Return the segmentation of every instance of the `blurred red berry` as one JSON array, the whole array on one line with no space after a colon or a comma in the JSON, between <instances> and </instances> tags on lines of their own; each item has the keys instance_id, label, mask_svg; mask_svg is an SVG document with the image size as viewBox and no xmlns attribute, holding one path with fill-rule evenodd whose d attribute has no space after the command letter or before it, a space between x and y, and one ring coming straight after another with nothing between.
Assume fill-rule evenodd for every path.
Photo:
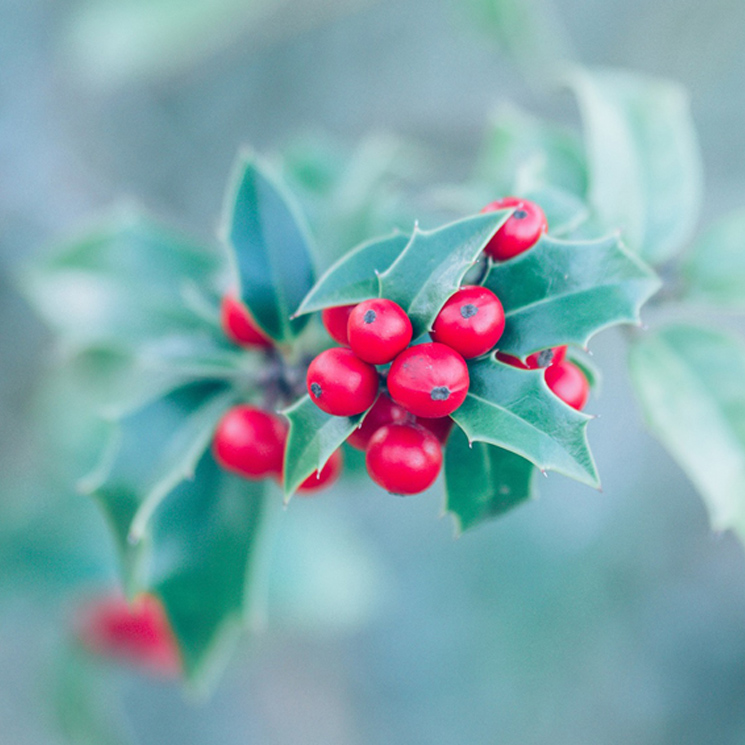
<instances>
[{"instance_id":1,"label":"blurred red berry","mask_svg":"<svg viewBox=\"0 0 745 745\"><path fill-rule=\"evenodd\" d=\"M349 316L355 306L353 305L345 305L322 310L322 323L329 334L336 342L345 346L349 346L347 327Z\"/></svg>"},{"instance_id":2,"label":"blurred red berry","mask_svg":"<svg viewBox=\"0 0 745 745\"><path fill-rule=\"evenodd\" d=\"M129 663L155 674L167 677L177 677L181 671L181 660L177 644L160 601L152 595L141 595L130 604L124 597L117 595L95 600L82 609L77 620L77 634L84 646L97 654Z\"/></svg>"},{"instance_id":3,"label":"blurred red berry","mask_svg":"<svg viewBox=\"0 0 745 745\"><path fill-rule=\"evenodd\" d=\"M227 337L237 344L250 347L269 348L273 346L272 342L261 330L251 316L247 308L237 299L229 294L222 298L221 309L221 322L223 330Z\"/></svg>"},{"instance_id":4,"label":"blurred red berry","mask_svg":"<svg viewBox=\"0 0 745 745\"><path fill-rule=\"evenodd\" d=\"M297 494L301 496L310 496L321 490L330 486L337 481L342 472L343 462L343 455L341 449L334 452L320 471L316 471L303 481L297 490Z\"/></svg>"},{"instance_id":5,"label":"blurred red berry","mask_svg":"<svg viewBox=\"0 0 745 745\"><path fill-rule=\"evenodd\" d=\"M372 408L367 414L361 426L354 430L347 439L347 443L354 448L360 450L365 450L373 434L382 426L393 423L398 424L413 420L413 416L401 406L397 404L385 393L381 393Z\"/></svg>"},{"instance_id":6,"label":"blurred red berry","mask_svg":"<svg viewBox=\"0 0 745 745\"><path fill-rule=\"evenodd\" d=\"M277 415L249 405L240 405L231 409L223 416L216 429L213 442L213 451L216 461L227 470L249 479L258 479L276 475L281 472L287 427L283 419Z\"/></svg>"}]
</instances>

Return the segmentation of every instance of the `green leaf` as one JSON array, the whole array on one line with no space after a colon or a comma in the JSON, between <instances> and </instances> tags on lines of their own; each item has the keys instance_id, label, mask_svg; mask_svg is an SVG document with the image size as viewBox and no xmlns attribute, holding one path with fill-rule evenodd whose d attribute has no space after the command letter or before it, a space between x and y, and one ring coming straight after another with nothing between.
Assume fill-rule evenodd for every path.
<instances>
[{"instance_id":1,"label":"green leaf","mask_svg":"<svg viewBox=\"0 0 745 745\"><path fill-rule=\"evenodd\" d=\"M192 477L196 464L207 447L218 420L234 399L234 392L217 383L201 383L182 387L153 402L118 422L109 447L97 469L80 483L80 488L97 499L113 531L121 563L125 588L131 594L141 587L144 580L142 572L149 547L149 536L146 530L148 520L162 499L181 481Z\"/></svg>"},{"instance_id":2,"label":"green leaf","mask_svg":"<svg viewBox=\"0 0 745 745\"><path fill-rule=\"evenodd\" d=\"M186 675L197 688L208 688L220 671L250 616L259 579L255 576L261 544L260 537L265 509L264 482L248 481L227 473L216 464L208 451L202 458L192 480L182 482L168 497L155 516L152 539L152 589L162 600L180 647Z\"/></svg>"},{"instance_id":3,"label":"green leaf","mask_svg":"<svg viewBox=\"0 0 745 745\"><path fill-rule=\"evenodd\" d=\"M534 466L527 460L504 449L482 442L469 443L465 434L460 430L455 430L448 440L445 456L446 509L454 515L460 532L503 514L531 498L533 494Z\"/></svg>"},{"instance_id":4,"label":"green leaf","mask_svg":"<svg viewBox=\"0 0 745 745\"><path fill-rule=\"evenodd\" d=\"M684 298L690 300L728 309L741 310L745 307L745 243L745 209L741 209L727 215L708 228L695 242L690 253L683 263L682 272L685 283Z\"/></svg>"},{"instance_id":5,"label":"green leaf","mask_svg":"<svg viewBox=\"0 0 745 745\"><path fill-rule=\"evenodd\" d=\"M574 410L559 400L548 388L544 380L542 371L524 371L498 362L491 356L469 362L470 386L465 402L451 416L466 434L469 440L490 443L522 456L542 470L552 470L592 486L599 487L599 480L586 437L586 427L590 417Z\"/></svg>"},{"instance_id":6,"label":"green leaf","mask_svg":"<svg viewBox=\"0 0 745 745\"><path fill-rule=\"evenodd\" d=\"M567 242L545 236L531 249L510 261L494 264L484 284L499 297L505 309L506 323L505 331L499 342L499 349L521 358L538 350L565 344L574 344L584 347L595 333L611 325L638 322L641 305L659 288L659 280L651 270L625 248L617 236L586 242Z\"/></svg>"},{"instance_id":7,"label":"green leaf","mask_svg":"<svg viewBox=\"0 0 745 745\"><path fill-rule=\"evenodd\" d=\"M261 357L236 348L225 350L208 339L195 336L181 336L144 343L131 353L101 345L90 347L72 355L66 362L78 387L99 414L109 419L118 419L177 388L193 382L215 379L226 381L249 381L257 375Z\"/></svg>"},{"instance_id":8,"label":"green leaf","mask_svg":"<svg viewBox=\"0 0 745 745\"><path fill-rule=\"evenodd\" d=\"M236 271L240 296L258 324L268 336L279 342L289 342L297 336L307 323L307 318L289 319L292 313L314 284L314 273L307 231L291 198L249 154L242 154L239 158L227 197L224 233Z\"/></svg>"},{"instance_id":9,"label":"green leaf","mask_svg":"<svg viewBox=\"0 0 745 745\"><path fill-rule=\"evenodd\" d=\"M437 314L449 297L459 288L461 281L469 269L477 260L488 241L512 214L512 208L473 216L454 222L432 231L422 231L416 228L406 248L387 270L379 275L380 296L396 301L407 313L412 323L415 338L430 330Z\"/></svg>"},{"instance_id":10,"label":"green leaf","mask_svg":"<svg viewBox=\"0 0 745 745\"><path fill-rule=\"evenodd\" d=\"M21 278L26 293L40 315L61 334L64 340L75 347L103 344L116 349L130 349L144 342L188 334L212 337L219 336L219 327L207 321L184 302L184 294L195 282L209 291L216 280L221 263L215 252L192 244L132 211L125 209L99 227L90 229L30 267Z\"/></svg>"},{"instance_id":11,"label":"green leaf","mask_svg":"<svg viewBox=\"0 0 745 745\"><path fill-rule=\"evenodd\" d=\"M300 315L332 307L355 304L378 295L379 285L377 276L388 268L402 252L409 242L409 237L401 232L393 235L368 241L353 249L330 267L303 300L295 315Z\"/></svg>"},{"instance_id":12,"label":"green leaf","mask_svg":"<svg viewBox=\"0 0 745 745\"><path fill-rule=\"evenodd\" d=\"M673 257L691 237L698 218L701 200L702 165L697 140L685 90L668 81L610 69L575 69L567 80L577 97L584 124L590 173L589 200L608 228L621 228L625 239L631 248L652 264L659 264Z\"/></svg>"},{"instance_id":13,"label":"green leaf","mask_svg":"<svg viewBox=\"0 0 745 745\"><path fill-rule=\"evenodd\" d=\"M745 378L745 346L739 338L727 333L692 326L675 324L638 337L630 351L631 376L648 426L695 485L707 505L713 526L717 530L732 529L745 541Z\"/></svg>"},{"instance_id":14,"label":"green leaf","mask_svg":"<svg viewBox=\"0 0 745 745\"><path fill-rule=\"evenodd\" d=\"M285 450L283 480L285 494L287 499L307 477L321 469L333 453L362 422L365 414L349 417L333 416L324 412L308 396L307 394L292 406L281 413L291 422Z\"/></svg>"},{"instance_id":15,"label":"green leaf","mask_svg":"<svg viewBox=\"0 0 745 745\"><path fill-rule=\"evenodd\" d=\"M495 112L480 155L475 176L477 180L490 185L494 193L493 199L512 193L516 189L515 177L519 174L518 181L523 180L526 174L530 175L530 189L546 186L552 186L582 198L586 192L587 184L586 168L581 140L569 130L536 118L513 104L505 104Z\"/></svg>"}]
</instances>

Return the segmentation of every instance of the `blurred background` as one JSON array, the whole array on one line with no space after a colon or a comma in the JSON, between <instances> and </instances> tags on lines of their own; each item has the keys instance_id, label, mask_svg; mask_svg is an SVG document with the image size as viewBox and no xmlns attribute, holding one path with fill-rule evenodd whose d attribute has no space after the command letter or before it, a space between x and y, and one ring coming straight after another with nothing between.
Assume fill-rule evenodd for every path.
<instances>
[{"instance_id":1,"label":"blurred background","mask_svg":"<svg viewBox=\"0 0 745 745\"><path fill-rule=\"evenodd\" d=\"M114 584L112 547L94 504L74 493L74 482L91 465L81 461L72 400L56 394L46 372L54 367L51 337L15 289L15 277L22 264L121 199L136 199L158 217L212 243L227 177L238 146L247 143L282 164L303 195L323 256L332 257L361 238L413 220L420 191L435 182L457 183L471 174L492 111L506 100L574 126L579 121L573 101L547 86L545 71L557 58L621 66L676 79L689 89L706 167L705 222L745 202L745 98L745 5L739 0L532 0L515 5L498 0L113 0L0 0L0 743L259 743L266 745L564 744L745 742L745 556L733 536L712 534L701 500L661 447L645 433L630 394L620 333L603 333L590 347L605 376L602 392L589 409L601 415L589 431L605 489L600 494L555 475L540 482L540 499L455 541L449 518L441 518L441 492L401 501L348 480L317 500L296 503L278 518L280 537L271 570L268 629L244 644L211 699L191 701L179 688L99 663L79 670L67 657L71 618L78 599ZM52 428L34 426L41 410Z\"/></svg>"}]
</instances>

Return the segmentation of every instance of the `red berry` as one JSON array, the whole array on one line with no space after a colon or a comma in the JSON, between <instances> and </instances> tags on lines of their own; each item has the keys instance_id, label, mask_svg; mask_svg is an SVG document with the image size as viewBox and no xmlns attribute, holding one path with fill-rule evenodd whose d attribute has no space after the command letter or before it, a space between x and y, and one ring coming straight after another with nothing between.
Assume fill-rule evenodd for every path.
<instances>
[{"instance_id":1,"label":"red berry","mask_svg":"<svg viewBox=\"0 0 745 745\"><path fill-rule=\"evenodd\" d=\"M464 401L468 390L469 380L468 368L463 358L458 352L443 344L433 342L414 346L407 349L395 359L390 369L387 380L390 396L399 404L418 417L433 418L447 416L457 409Z\"/></svg>"},{"instance_id":2,"label":"red berry","mask_svg":"<svg viewBox=\"0 0 745 745\"><path fill-rule=\"evenodd\" d=\"M355 305L345 305L322 310L322 322L329 335L338 343L347 346L349 345L347 329L348 319Z\"/></svg>"},{"instance_id":3,"label":"red berry","mask_svg":"<svg viewBox=\"0 0 745 745\"><path fill-rule=\"evenodd\" d=\"M496 295L486 288L478 286L465 286L452 295L440 311L433 325L431 336L434 341L445 344L458 352L466 359L477 357L491 350L502 335L505 325L505 317L502 305Z\"/></svg>"},{"instance_id":4,"label":"red berry","mask_svg":"<svg viewBox=\"0 0 745 745\"><path fill-rule=\"evenodd\" d=\"M95 653L135 664L159 675L174 677L181 672L181 663L179 650L161 603L154 596L142 595L130 604L123 596L115 595L96 600L83 609L77 621L77 633L82 643Z\"/></svg>"},{"instance_id":5,"label":"red berry","mask_svg":"<svg viewBox=\"0 0 745 745\"><path fill-rule=\"evenodd\" d=\"M498 360L506 364L526 370L534 370L544 368L562 361L566 357L567 346L566 345L550 349L542 350L528 356L524 362L518 358L502 352L497 352L496 356Z\"/></svg>"},{"instance_id":6,"label":"red berry","mask_svg":"<svg viewBox=\"0 0 745 745\"><path fill-rule=\"evenodd\" d=\"M341 473L343 464L343 457L341 449L334 452L321 470L313 473L299 485L297 492L300 495L305 495L309 496L318 491L332 485L339 477Z\"/></svg>"},{"instance_id":7,"label":"red berry","mask_svg":"<svg viewBox=\"0 0 745 745\"><path fill-rule=\"evenodd\" d=\"M547 230L548 226L545 215L539 206L530 201L513 197L507 197L491 203L480 211L489 212L512 207L516 208L512 215L496 233L484 249L487 254L497 260L504 260L509 259L531 248Z\"/></svg>"},{"instance_id":8,"label":"red berry","mask_svg":"<svg viewBox=\"0 0 745 745\"><path fill-rule=\"evenodd\" d=\"M360 450L365 450L371 437L382 426L393 423L397 424L404 423L413 419L410 413L398 404L394 403L387 394L381 393L370 411L366 415L362 425L355 430L347 439L347 443L354 448Z\"/></svg>"},{"instance_id":9,"label":"red berry","mask_svg":"<svg viewBox=\"0 0 745 745\"><path fill-rule=\"evenodd\" d=\"M221 323L224 333L235 343L241 345L265 348L269 348L273 345L271 340L261 331L251 316L247 308L237 299L229 294L222 298L221 309Z\"/></svg>"},{"instance_id":10,"label":"red berry","mask_svg":"<svg viewBox=\"0 0 745 745\"><path fill-rule=\"evenodd\" d=\"M419 493L430 487L436 479L442 465L442 450L436 437L430 432L419 426L410 424L391 424L380 428L371 439L366 452L366 464L368 473L374 482L386 490L395 494L406 495Z\"/></svg>"},{"instance_id":11,"label":"red berry","mask_svg":"<svg viewBox=\"0 0 745 745\"><path fill-rule=\"evenodd\" d=\"M354 352L360 359L373 364L385 364L389 362L407 347L411 341L413 332L412 324L404 310L396 303L387 299L371 299L358 304L350 314L348 324L348 332L349 344Z\"/></svg>"},{"instance_id":12,"label":"red berry","mask_svg":"<svg viewBox=\"0 0 745 745\"><path fill-rule=\"evenodd\" d=\"M281 473L286 435L286 425L279 416L249 405L241 405L233 408L224 415L216 429L213 445L213 453L218 463L227 470L249 479L258 479Z\"/></svg>"},{"instance_id":13,"label":"red berry","mask_svg":"<svg viewBox=\"0 0 745 745\"><path fill-rule=\"evenodd\" d=\"M589 396L590 386L584 374L578 366L571 362L565 360L548 367L545 372L545 379L548 386L556 396L573 408L580 410L585 406Z\"/></svg>"},{"instance_id":14,"label":"red berry","mask_svg":"<svg viewBox=\"0 0 745 745\"><path fill-rule=\"evenodd\" d=\"M454 422L449 416L437 418L422 418L417 420L418 425L426 429L436 436L438 440L441 444L445 444L452 429Z\"/></svg>"},{"instance_id":15,"label":"red berry","mask_svg":"<svg viewBox=\"0 0 745 745\"><path fill-rule=\"evenodd\" d=\"M359 359L350 349L339 347L323 351L310 364L307 375L307 388L312 400L325 412L337 416L350 416L362 413L373 404L378 392L379 380L377 372L373 366Z\"/></svg>"}]
</instances>

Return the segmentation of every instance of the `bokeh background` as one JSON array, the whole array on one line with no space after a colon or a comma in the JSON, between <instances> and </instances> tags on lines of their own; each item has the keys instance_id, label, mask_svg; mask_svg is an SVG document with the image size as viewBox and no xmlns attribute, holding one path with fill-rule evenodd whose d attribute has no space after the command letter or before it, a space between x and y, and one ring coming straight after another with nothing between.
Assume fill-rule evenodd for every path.
<instances>
[{"instance_id":1,"label":"bokeh background","mask_svg":"<svg viewBox=\"0 0 745 745\"><path fill-rule=\"evenodd\" d=\"M246 142L276 160L307 165L317 183L335 183L317 203L307 197L323 249L329 256L406 215L427 183L462 181L470 172L492 110L506 100L573 125L579 121L571 99L550 92L545 72L555 55L672 77L689 88L706 170L706 222L745 202L745 43L745 5L739 0L534 0L521 4L507 27L489 21L501 0L76 0L0 0L0 743L260 743L264 745L429 745L443 743L567 745L737 743L745 742L745 556L733 536L712 534L700 498L658 444L645 433L628 385L621 334L604 332L590 347L604 372L602 395L592 401L591 438L605 488L600 494L554 475L540 483L540 499L455 541L449 518L441 519L441 492L401 501L348 481L317 500L297 503L277 518L279 539L271 569L268 629L244 644L211 699L193 702L178 688L100 663L79 671L68 655L69 622L77 600L114 583L112 550L101 517L72 487L87 466L73 450L75 401L55 393L48 374L55 364L52 340L14 287L21 265L117 201L132 197L169 222L212 242L228 173L238 147ZM38 418L52 425L39 433Z\"/></svg>"}]
</instances>

